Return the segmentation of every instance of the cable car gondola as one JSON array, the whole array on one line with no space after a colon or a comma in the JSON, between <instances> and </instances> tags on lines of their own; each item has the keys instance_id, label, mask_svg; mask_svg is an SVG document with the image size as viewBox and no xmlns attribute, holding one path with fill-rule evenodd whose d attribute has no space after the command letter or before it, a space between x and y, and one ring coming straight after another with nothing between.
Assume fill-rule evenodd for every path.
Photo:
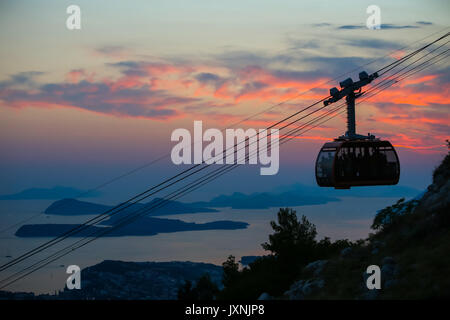
<instances>
[{"instance_id":1,"label":"cable car gondola","mask_svg":"<svg viewBox=\"0 0 450 320\"><path fill-rule=\"evenodd\" d=\"M345 135L324 144L319 153L316 161L315 172L317 184L322 187L333 187L337 189L348 189L353 186L394 185L398 183L400 175L400 163L395 149L389 141L384 141L376 138L372 135L363 136L356 133L355 112L355 99L363 94L361 92L361 87L369 83L379 75L375 73L369 76L365 71L359 74L360 81L354 82L349 78L339 84L342 89L332 88L330 91L331 98L323 102L326 105L335 102L345 97L347 104L347 123L348 129Z\"/></svg>"},{"instance_id":2,"label":"cable car gondola","mask_svg":"<svg viewBox=\"0 0 450 320\"><path fill-rule=\"evenodd\" d=\"M353 186L392 185L397 184L399 180L400 170L398 157L396 151L389 141L384 141L376 139L372 140L337 140L336 141L325 143L318 156L316 163L316 178L318 185L322 187L349 188Z\"/></svg>"}]
</instances>

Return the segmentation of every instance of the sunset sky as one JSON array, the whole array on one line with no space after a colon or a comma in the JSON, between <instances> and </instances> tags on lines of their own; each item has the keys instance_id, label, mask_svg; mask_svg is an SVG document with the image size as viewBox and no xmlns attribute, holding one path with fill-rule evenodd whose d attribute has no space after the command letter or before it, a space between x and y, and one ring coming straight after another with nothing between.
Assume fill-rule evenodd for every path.
<instances>
[{"instance_id":1,"label":"sunset sky","mask_svg":"<svg viewBox=\"0 0 450 320\"><path fill-rule=\"evenodd\" d=\"M307 105L328 95L329 88L339 84L325 82L376 59L380 59L343 77L356 77L359 71L373 72L442 34L448 25L450 1L314 1L308 4L301 1L233 1L193 1L1 1L0 6L0 165L0 193L10 193L33 187L69 186L88 189L170 152L174 144L170 140L171 132L177 128L193 129L193 120L202 120L205 127L222 129L285 100L291 100L238 125L242 127L264 128ZM447 151L444 142L450 135L450 71L448 59L401 82L373 98L357 105L357 131L389 139L398 151L402 166L401 184L422 189L430 182L432 170ZM345 132L345 116L339 116L282 147L279 175L262 178L255 167L240 169L197 194L210 197L221 193L262 191L293 183L314 184L314 160L322 144ZM105 192L119 201L183 169L172 164L169 157L107 188ZM365 27L367 5L376 4L381 8L382 29L370 30ZM65 23L67 18L66 9L72 3L81 7L81 30L67 30ZM435 36L416 42L435 32ZM412 43L410 48L394 51ZM301 96L297 94L315 88Z\"/></svg>"}]
</instances>

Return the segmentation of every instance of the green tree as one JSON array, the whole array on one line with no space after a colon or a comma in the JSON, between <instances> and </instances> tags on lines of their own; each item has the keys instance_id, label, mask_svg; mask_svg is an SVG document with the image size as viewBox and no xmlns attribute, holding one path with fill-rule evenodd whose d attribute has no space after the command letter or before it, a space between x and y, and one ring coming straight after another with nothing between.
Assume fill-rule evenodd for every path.
<instances>
[{"instance_id":1,"label":"green tree","mask_svg":"<svg viewBox=\"0 0 450 320\"><path fill-rule=\"evenodd\" d=\"M215 299L216 295L218 294L219 290L216 284L211 280L210 276L207 272L206 274L202 275L197 282L195 289L194 289L196 293L198 300L211 300Z\"/></svg>"},{"instance_id":2,"label":"green tree","mask_svg":"<svg viewBox=\"0 0 450 320\"><path fill-rule=\"evenodd\" d=\"M209 274L205 273L198 279L195 286L193 286L191 281L187 280L185 281L184 285L179 288L177 296L179 300L211 300L215 299L219 291L217 286L211 279Z\"/></svg>"},{"instance_id":3,"label":"green tree","mask_svg":"<svg viewBox=\"0 0 450 320\"><path fill-rule=\"evenodd\" d=\"M277 217L277 222L271 221L271 225L274 231L269 237L269 241L262 244L263 249L271 252L271 254L258 258L246 267L239 271L234 256L229 256L227 261L223 263L224 274L223 279L224 289L218 294L219 299L257 299L264 291L273 296L279 296L284 293L300 274L303 266L310 262L320 259L327 259L331 256L337 254L344 248L353 244L347 240L340 240L333 242L327 237L317 243L316 239L317 233L315 225L308 221L306 217L297 218L296 211L288 208L280 208Z\"/></svg>"},{"instance_id":4,"label":"green tree","mask_svg":"<svg viewBox=\"0 0 450 320\"><path fill-rule=\"evenodd\" d=\"M317 233L315 225L308 221L306 217L302 214L301 221L297 219L296 211L289 208L280 208L280 209L277 215L278 221L278 225L275 221L271 221L271 226L275 232L271 235L269 235L269 242L263 243L262 246L265 250L271 251L280 261L280 263L286 267L291 266L296 269L299 264L303 264L311 261L314 257L314 251L316 243L315 239L317 235Z\"/></svg>"},{"instance_id":5,"label":"green tree","mask_svg":"<svg viewBox=\"0 0 450 320\"><path fill-rule=\"evenodd\" d=\"M233 282L235 282L239 275L239 269L238 271L239 266L237 262L235 261L235 257L231 254L223 264L222 263L223 269L223 275L222 282L225 287L229 287Z\"/></svg>"},{"instance_id":6,"label":"green tree","mask_svg":"<svg viewBox=\"0 0 450 320\"><path fill-rule=\"evenodd\" d=\"M197 298L196 292L193 290L192 283L192 282L188 280L186 280L184 284L178 289L178 293L177 294L178 300L197 300L198 296Z\"/></svg>"}]
</instances>

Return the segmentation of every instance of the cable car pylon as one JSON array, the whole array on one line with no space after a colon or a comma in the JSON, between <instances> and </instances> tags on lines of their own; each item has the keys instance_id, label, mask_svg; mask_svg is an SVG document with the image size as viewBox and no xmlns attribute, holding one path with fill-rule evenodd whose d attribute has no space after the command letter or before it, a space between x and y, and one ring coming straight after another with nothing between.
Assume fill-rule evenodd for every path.
<instances>
[{"instance_id":1,"label":"cable car pylon","mask_svg":"<svg viewBox=\"0 0 450 320\"><path fill-rule=\"evenodd\" d=\"M330 91L331 98L324 101L324 105L326 106L332 103L336 102L345 97L347 106L347 131L344 135L339 138L343 139L347 139L351 140L356 139L369 139L374 137L369 135L367 136L360 135L356 133L355 105L356 98L360 97L362 94L362 89L365 85L369 84L378 77L378 73L376 72L370 75L365 71L359 72L359 81L353 82L352 78L348 78L340 83L341 90L339 90L335 87L331 88Z\"/></svg>"},{"instance_id":2,"label":"cable car pylon","mask_svg":"<svg viewBox=\"0 0 450 320\"><path fill-rule=\"evenodd\" d=\"M366 71L359 72L359 80L354 82L350 77L340 83L341 91L335 87L330 89L331 98L324 101L324 105L326 106L345 98L347 107L347 130L344 135L324 144L320 151L316 161L316 180L318 185L322 187L333 187L337 189L348 189L353 186L394 185L398 183L400 175L400 163L396 152L390 141L383 141L369 133L367 136L356 133L355 107L356 99L363 94L362 88L378 77L378 72L369 75Z\"/></svg>"}]
</instances>

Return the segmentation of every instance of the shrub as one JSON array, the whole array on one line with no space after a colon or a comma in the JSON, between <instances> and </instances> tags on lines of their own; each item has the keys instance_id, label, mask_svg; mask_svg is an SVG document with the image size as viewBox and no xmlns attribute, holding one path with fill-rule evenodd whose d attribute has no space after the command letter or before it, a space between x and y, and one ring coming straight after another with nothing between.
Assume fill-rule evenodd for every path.
<instances>
[{"instance_id":1,"label":"shrub","mask_svg":"<svg viewBox=\"0 0 450 320\"><path fill-rule=\"evenodd\" d=\"M222 282L225 287L231 286L230 285L234 282L235 282L239 275L239 271L238 270L239 266L237 262L235 261L235 257L231 254L226 261L222 264L223 268L223 275Z\"/></svg>"},{"instance_id":2,"label":"shrub","mask_svg":"<svg viewBox=\"0 0 450 320\"><path fill-rule=\"evenodd\" d=\"M277 214L278 222L271 221L271 225L274 231L269 237L269 241L262 244L263 249L271 252L271 254L257 259L240 272L233 256L229 256L227 261L223 263L224 271L223 280L224 288L217 297L221 299L257 299L261 293L266 292L273 296L278 296L288 289L294 280L299 276L302 269L307 263L321 259L327 259L332 255L339 253L342 249L354 244L347 240L340 240L333 242L327 237L318 242L315 240L317 233L315 225L308 221L305 215L297 219L296 211L288 208L281 208Z\"/></svg>"},{"instance_id":3,"label":"shrub","mask_svg":"<svg viewBox=\"0 0 450 320\"><path fill-rule=\"evenodd\" d=\"M196 284L197 285L193 286L191 281L187 280L184 285L179 288L177 296L179 300L211 300L215 299L216 295L218 294L219 290L217 286L211 279L209 274L205 273L198 279Z\"/></svg>"},{"instance_id":4,"label":"shrub","mask_svg":"<svg viewBox=\"0 0 450 320\"><path fill-rule=\"evenodd\" d=\"M401 218L403 216L411 213L416 206L417 206L418 202L417 200L412 200L405 202L405 198L401 198L393 205L385 208L377 212L373 222L371 228L375 230L385 230L389 227L391 227L397 224Z\"/></svg>"}]
</instances>

